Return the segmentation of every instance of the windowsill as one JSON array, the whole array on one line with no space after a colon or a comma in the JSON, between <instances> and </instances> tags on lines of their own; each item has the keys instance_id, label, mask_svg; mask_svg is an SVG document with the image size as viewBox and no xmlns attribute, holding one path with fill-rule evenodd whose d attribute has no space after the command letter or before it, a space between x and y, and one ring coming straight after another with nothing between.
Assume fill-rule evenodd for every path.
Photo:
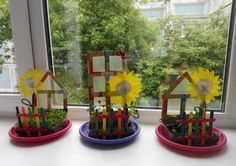
<instances>
[{"instance_id":1,"label":"windowsill","mask_svg":"<svg viewBox=\"0 0 236 166\"><path fill-rule=\"evenodd\" d=\"M235 140L236 134L235 129L221 129L226 134L228 141L226 146L221 150L215 152L203 154L198 153L194 154L169 148L162 144L158 141L154 131L156 126L154 125L141 124L141 131L137 139L133 142L117 146L100 146L88 143L80 139L79 132L79 127L85 122L79 121L73 121L73 125L67 134L58 139L48 142L33 144L12 143L8 135L8 130L12 127L16 120L12 118L0 118L1 123L0 132L1 137L0 146L2 150L0 151L1 163L10 166L22 165L27 166L37 166L48 165L65 166L65 165L72 166L76 166L80 164L92 166L117 165L133 165L137 166L150 165L162 165L169 166L176 165L187 166L191 163L192 166L205 165L210 165L221 166L227 163L233 166L236 150L236 144Z\"/></svg>"},{"instance_id":2,"label":"windowsill","mask_svg":"<svg viewBox=\"0 0 236 166\"><path fill-rule=\"evenodd\" d=\"M140 118L136 121L143 124L154 124L152 125L158 124L161 117L161 109L137 109L139 110ZM72 119L73 120L87 121L89 120L89 116L88 107L86 106L69 106L68 109L68 118ZM236 118L232 117L230 117L227 115L223 113L217 112L214 117L216 118L216 122L214 122L214 126L217 127L232 128L236 128ZM11 111L7 110L4 110L0 109L0 118L2 117L11 118L15 117L15 107L12 107ZM174 114L176 114L176 111L173 111ZM173 114L171 113L173 112L169 111L170 114Z\"/></svg>"}]
</instances>

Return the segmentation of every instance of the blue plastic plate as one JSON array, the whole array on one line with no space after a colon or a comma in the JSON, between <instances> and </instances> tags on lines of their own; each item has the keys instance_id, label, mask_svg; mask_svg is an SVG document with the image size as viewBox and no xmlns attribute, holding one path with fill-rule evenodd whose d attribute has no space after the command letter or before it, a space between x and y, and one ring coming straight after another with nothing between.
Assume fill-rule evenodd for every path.
<instances>
[{"instance_id":1,"label":"blue plastic plate","mask_svg":"<svg viewBox=\"0 0 236 166\"><path fill-rule=\"evenodd\" d=\"M110 145L120 144L122 143L129 142L133 140L137 137L140 132L140 128L138 124L137 123L132 121L131 123L133 123L134 127L134 133L131 135L123 138L113 139L106 140L104 139L97 139L89 136L89 122L84 123L81 127L80 126L79 132L82 138L83 139L89 142L97 144Z\"/></svg>"}]
</instances>

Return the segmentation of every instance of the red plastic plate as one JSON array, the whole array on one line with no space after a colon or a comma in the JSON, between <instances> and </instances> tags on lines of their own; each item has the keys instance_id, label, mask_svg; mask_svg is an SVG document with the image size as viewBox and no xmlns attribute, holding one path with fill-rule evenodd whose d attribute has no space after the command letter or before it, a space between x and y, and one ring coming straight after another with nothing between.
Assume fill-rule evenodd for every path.
<instances>
[{"instance_id":1,"label":"red plastic plate","mask_svg":"<svg viewBox=\"0 0 236 166\"><path fill-rule=\"evenodd\" d=\"M66 123L67 126L63 129L55 133L43 136L35 137L23 137L18 135L15 131L15 127L12 127L9 131L9 133L8 133L11 138L16 141L23 142L37 142L46 141L51 139L56 138L66 133L72 125L72 122L69 118L68 120L67 118Z\"/></svg>"},{"instance_id":2,"label":"red plastic plate","mask_svg":"<svg viewBox=\"0 0 236 166\"><path fill-rule=\"evenodd\" d=\"M227 138L226 138L225 134L218 129L214 127L213 130L213 132L217 134L219 138L219 140L216 145L211 146L201 147L189 146L180 144L173 142L165 137L163 131L163 124L161 123L159 124L158 124L155 130L157 136L161 142L170 146L174 148L187 151L198 152L208 152L217 150L223 148L224 146L227 142Z\"/></svg>"}]
</instances>

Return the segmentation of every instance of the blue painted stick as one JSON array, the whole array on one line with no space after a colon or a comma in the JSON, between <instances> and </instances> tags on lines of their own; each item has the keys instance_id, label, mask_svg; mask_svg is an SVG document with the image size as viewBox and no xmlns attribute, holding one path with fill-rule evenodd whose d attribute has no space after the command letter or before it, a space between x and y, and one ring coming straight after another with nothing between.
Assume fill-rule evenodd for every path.
<instances>
[{"instance_id":1,"label":"blue painted stick","mask_svg":"<svg viewBox=\"0 0 236 166\"><path fill-rule=\"evenodd\" d=\"M43 108L41 106L40 111L42 117L41 118L42 121L41 126L42 128L46 128L46 123L45 116L45 112Z\"/></svg>"},{"instance_id":2,"label":"blue painted stick","mask_svg":"<svg viewBox=\"0 0 236 166\"><path fill-rule=\"evenodd\" d=\"M128 118L126 117L124 117L124 122L123 120L124 124L124 131L128 131ZM128 107L126 103L123 108L124 110L125 115L128 115Z\"/></svg>"},{"instance_id":3,"label":"blue painted stick","mask_svg":"<svg viewBox=\"0 0 236 166\"><path fill-rule=\"evenodd\" d=\"M113 118L110 118L109 121L109 132L113 132L113 126L114 128L113 122ZM110 116L113 116L113 109L111 107L110 112Z\"/></svg>"},{"instance_id":4,"label":"blue painted stick","mask_svg":"<svg viewBox=\"0 0 236 166\"><path fill-rule=\"evenodd\" d=\"M181 129L182 136L185 136L186 134L186 125L187 124L183 123L182 122ZM182 112L181 115L182 120L186 120L186 112Z\"/></svg>"},{"instance_id":5,"label":"blue painted stick","mask_svg":"<svg viewBox=\"0 0 236 166\"><path fill-rule=\"evenodd\" d=\"M212 135L212 131L213 123L211 120L209 123L209 135ZM210 119L213 119L214 115L214 111L212 110L211 109L210 115Z\"/></svg>"}]
</instances>

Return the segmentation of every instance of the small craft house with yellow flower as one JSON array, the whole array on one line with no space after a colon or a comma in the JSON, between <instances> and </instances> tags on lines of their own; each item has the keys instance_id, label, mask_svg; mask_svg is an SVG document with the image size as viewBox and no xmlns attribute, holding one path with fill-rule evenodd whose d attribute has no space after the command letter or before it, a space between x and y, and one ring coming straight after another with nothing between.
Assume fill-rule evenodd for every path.
<instances>
[{"instance_id":1,"label":"small craft house with yellow flower","mask_svg":"<svg viewBox=\"0 0 236 166\"><path fill-rule=\"evenodd\" d=\"M89 82L89 91L90 107L89 111L90 113L90 117L89 136L101 139L114 139L118 138L125 137L133 133L131 124L129 118L130 113L128 109L136 99L139 95L140 89L140 83L136 76L132 73L125 72L126 68L126 53L121 51L113 52L106 51L104 52L91 52L87 53L88 62Z\"/></svg>"},{"instance_id":2,"label":"small craft house with yellow flower","mask_svg":"<svg viewBox=\"0 0 236 166\"><path fill-rule=\"evenodd\" d=\"M33 137L45 135L55 132L62 129L66 126L67 106L67 95L61 84L57 81L54 75L49 71L42 75L39 71L33 70L28 70L20 77L19 86L22 96L26 96L21 101L23 105L20 112L19 107L16 107L16 114L18 121L16 125L16 133L22 136ZM57 97L52 95L56 95L58 94L63 96L63 100L61 104L58 101ZM55 103L59 103L58 105Z\"/></svg>"},{"instance_id":3,"label":"small craft house with yellow flower","mask_svg":"<svg viewBox=\"0 0 236 166\"><path fill-rule=\"evenodd\" d=\"M210 116L211 117L207 118L206 110L206 104L215 99L219 94L220 86L219 77L214 75L214 72L211 72L207 69L200 68L190 75L188 72L186 72L175 80L171 80L169 84L170 88L162 97L163 101L162 112L162 121L166 136L170 140L182 144L190 146L207 146L216 144L218 138L213 131L213 122L215 121L214 116L214 111L210 109ZM167 115L168 105L168 99L180 99L180 113L176 115ZM191 105L191 109L189 114L186 113L186 98L195 98L198 102L195 106ZM188 90L184 93L176 88L181 87L181 83L185 87L180 90L186 89ZM189 82L184 84L184 80Z\"/></svg>"}]
</instances>

